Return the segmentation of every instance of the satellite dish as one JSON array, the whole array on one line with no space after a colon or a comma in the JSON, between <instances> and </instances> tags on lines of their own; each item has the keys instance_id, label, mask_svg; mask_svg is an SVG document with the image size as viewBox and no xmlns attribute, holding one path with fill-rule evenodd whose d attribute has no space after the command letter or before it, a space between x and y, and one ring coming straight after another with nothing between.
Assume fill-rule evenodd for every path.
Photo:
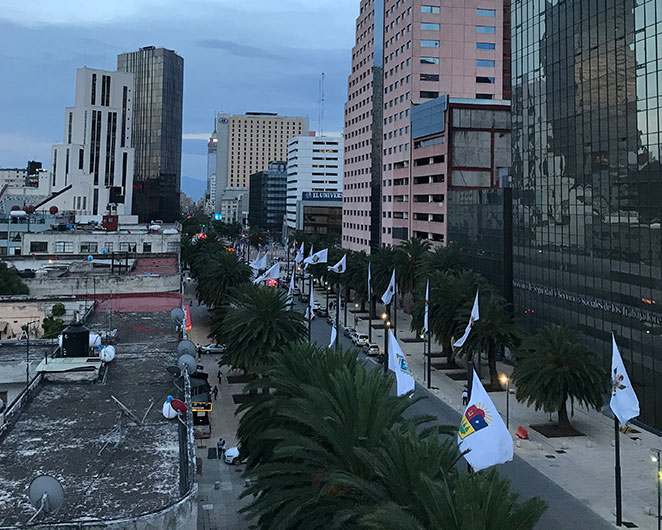
<instances>
[{"instance_id":1,"label":"satellite dish","mask_svg":"<svg viewBox=\"0 0 662 530\"><path fill-rule=\"evenodd\" d=\"M187 354L184 354L179 357L177 365L180 369L181 373L183 373L185 369L186 369L190 375L196 371L197 365L195 358L191 355Z\"/></svg>"},{"instance_id":2,"label":"satellite dish","mask_svg":"<svg viewBox=\"0 0 662 530\"><path fill-rule=\"evenodd\" d=\"M94 258L93 257L92 255L88 255L87 257L87 261L92 262Z\"/></svg>"},{"instance_id":3,"label":"satellite dish","mask_svg":"<svg viewBox=\"0 0 662 530\"><path fill-rule=\"evenodd\" d=\"M170 315L172 321L178 324L182 323L184 321L185 315L183 310L179 307L176 307L171 310Z\"/></svg>"},{"instance_id":4,"label":"satellite dish","mask_svg":"<svg viewBox=\"0 0 662 530\"><path fill-rule=\"evenodd\" d=\"M90 332L89 335L89 347L91 348L95 348L101 345L101 338L98 334Z\"/></svg>"},{"instance_id":5,"label":"satellite dish","mask_svg":"<svg viewBox=\"0 0 662 530\"><path fill-rule=\"evenodd\" d=\"M177 415L177 411L173 408L171 404L173 402L173 398L170 394L166 400L163 404L162 408L162 412L163 416L167 419L174 419Z\"/></svg>"},{"instance_id":6,"label":"satellite dish","mask_svg":"<svg viewBox=\"0 0 662 530\"><path fill-rule=\"evenodd\" d=\"M99 354L101 361L108 363L112 361L115 357L116 353L114 346L109 345L102 348Z\"/></svg>"},{"instance_id":7,"label":"satellite dish","mask_svg":"<svg viewBox=\"0 0 662 530\"><path fill-rule=\"evenodd\" d=\"M58 480L49 475L40 475L33 479L28 489L28 496L31 503L38 510L27 523L30 523L40 512L52 513L58 510L62 505L64 501L64 491L62 486Z\"/></svg>"},{"instance_id":8,"label":"satellite dish","mask_svg":"<svg viewBox=\"0 0 662 530\"><path fill-rule=\"evenodd\" d=\"M196 353L196 348L195 344L188 340L184 340L178 343L177 349L177 353L181 355L185 354L193 357Z\"/></svg>"},{"instance_id":9,"label":"satellite dish","mask_svg":"<svg viewBox=\"0 0 662 530\"><path fill-rule=\"evenodd\" d=\"M186 413L187 409L185 403L178 399L173 399L170 403L171 407L177 412Z\"/></svg>"},{"instance_id":10,"label":"satellite dish","mask_svg":"<svg viewBox=\"0 0 662 530\"><path fill-rule=\"evenodd\" d=\"M105 255L106 254L108 254L108 249L105 247L104 246L101 250L101 253Z\"/></svg>"}]
</instances>

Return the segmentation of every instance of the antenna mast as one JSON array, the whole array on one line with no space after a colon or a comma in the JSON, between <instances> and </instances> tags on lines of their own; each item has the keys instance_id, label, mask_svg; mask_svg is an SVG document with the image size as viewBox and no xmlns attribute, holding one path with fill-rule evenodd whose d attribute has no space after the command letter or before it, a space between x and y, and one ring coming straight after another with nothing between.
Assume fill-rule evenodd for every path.
<instances>
[{"instance_id":1,"label":"antenna mast","mask_svg":"<svg viewBox=\"0 0 662 530\"><path fill-rule=\"evenodd\" d=\"M319 124L318 122L319 135L322 136L324 135L324 111L325 97L324 88L325 74L326 73L322 72L319 87Z\"/></svg>"}]
</instances>

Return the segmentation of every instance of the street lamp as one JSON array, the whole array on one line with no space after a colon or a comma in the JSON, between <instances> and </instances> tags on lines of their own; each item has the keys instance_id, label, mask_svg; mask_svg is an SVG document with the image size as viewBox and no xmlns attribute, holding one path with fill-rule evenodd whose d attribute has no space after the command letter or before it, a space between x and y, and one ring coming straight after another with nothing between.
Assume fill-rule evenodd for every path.
<instances>
[{"instance_id":1,"label":"street lamp","mask_svg":"<svg viewBox=\"0 0 662 530\"><path fill-rule=\"evenodd\" d=\"M509 393L510 395L509 387L510 379L504 372L499 378L501 385L506 387L506 425L509 429Z\"/></svg>"},{"instance_id":2,"label":"street lamp","mask_svg":"<svg viewBox=\"0 0 662 530\"><path fill-rule=\"evenodd\" d=\"M358 303L355 303L354 306L355 309L354 314L354 327L356 330L357 324L357 311L359 306Z\"/></svg>"},{"instance_id":3,"label":"street lamp","mask_svg":"<svg viewBox=\"0 0 662 530\"><path fill-rule=\"evenodd\" d=\"M661 498L662 499L661 493L662 481L661 454L662 450L657 448L651 448L651 450L656 456L651 457L653 462L657 462L657 526L658 530L662 530Z\"/></svg>"},{"instance_id":4,"label":"street lamp","mask_svg":"<svg viewBox=\"0 0 662 530\"><path fill-rule=\"evenodd\" d=\"M388 370L388 332L390 324L390 321L387 320L388 316L385 312L381 316L384 323L384 361L383 359L384 371L387 372Z\"/></svg>"}]
</instances>

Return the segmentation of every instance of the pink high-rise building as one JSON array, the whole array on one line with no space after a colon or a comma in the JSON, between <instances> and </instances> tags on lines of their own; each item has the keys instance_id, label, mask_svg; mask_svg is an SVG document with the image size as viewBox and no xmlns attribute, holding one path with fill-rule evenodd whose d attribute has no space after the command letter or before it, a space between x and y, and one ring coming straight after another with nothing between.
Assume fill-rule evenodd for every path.
<instances>
[{"instance_id":1,"label":"pink high-rise building","mask_svg":"<svg viewBox=\"0 0 662 530\"><path fill-rule=\"evenodd\" d=\"M509 96L509 51L509 0L363 0L358 18L345 113L345 176L343 214L343 247L358 250L367 250L394 244L413 236L424 238L438 244L445 244L445 231L448 144L444 133L412 138L410 114L411 108L439 97L499 100ZM445 116L432 113L423 119L443 121ZM426 131L424 122L419 130Z\"/></svg>"}]
</instances>

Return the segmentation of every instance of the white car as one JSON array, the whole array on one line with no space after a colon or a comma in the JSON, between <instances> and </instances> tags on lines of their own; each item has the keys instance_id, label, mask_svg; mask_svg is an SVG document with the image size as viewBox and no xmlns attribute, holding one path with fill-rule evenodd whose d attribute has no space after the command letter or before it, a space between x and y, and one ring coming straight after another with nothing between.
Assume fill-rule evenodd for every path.
<instances>
[{"instance_id":1,"label":"white car","mask_svg":"<svg viewBox=\"0 0 662 530\"><path fill-rule=\"evenodd\" d=\"M200 351L203 353L222 353L225 349L224 345L212 343L208 345L200 347Z\"/></svg>"},{"instance_id":2,"label":"white car","mask_svg":"<svg viewBox=\"0 0 662 530\"><path fill-rule=\"evenodd\" d=\"M226 464L235 465L239 465L242 461L240 457L239 447L234 446L226 449L225 453L223 457Z\"/></svg>"},{"instance_id":3,"label":"white car","mask_svg":"<svg viewBox=\"0 0 662 530\"><path fill-rule=\"evenodd\" d=\"M375 356L379 355L380 351L380 348L378 344L374 343L368 343L363 346L363 351L366 355L371 356Z\"/></svg>"},{"instance_id":4,"label":"white car","mask_svg":"<svg viewBox=\"0 0 662 530\"><path fill-rule=\"evenodd\" d=\"M369 341L369 337L367 334L363 334L359 333L354 340L354 344L359 348L363 348Z\"/></svg>"},{"instance_id":5,"label":"white car","mask_svg":"<svg viewBox=\"0 0 662 530\"><path fill-rule=\"evenodd\" d=\"M317 301L314 301L313 304L313 308L314 310L318 310L321 309L321 303Z\"/></svg>"}]
</instances>

